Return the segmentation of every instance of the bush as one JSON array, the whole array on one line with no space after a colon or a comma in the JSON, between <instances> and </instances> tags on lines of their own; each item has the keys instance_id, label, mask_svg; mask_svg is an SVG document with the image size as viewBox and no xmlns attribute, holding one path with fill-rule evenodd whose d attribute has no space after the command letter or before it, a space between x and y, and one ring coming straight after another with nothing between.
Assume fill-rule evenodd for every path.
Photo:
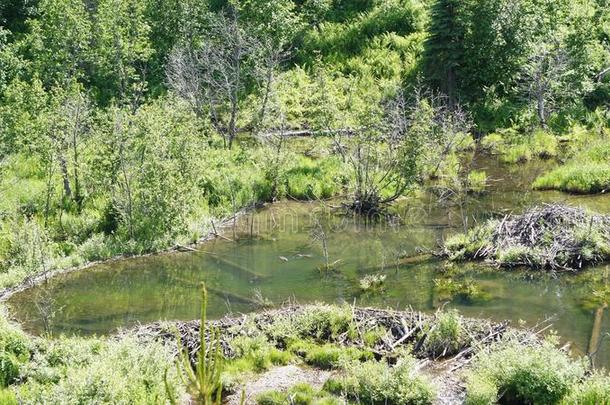
<instances>
[{"instance_id":1,"label":"bush","mask_svg":"<svg viewBox=\"0 0 610 405\"><path fill-rule=\"evenodd\" d=\"M487 151L492 154L498 154L503 150L505 146L505 142L502 134L495 132L497 133L492 133L487 135L481 139L480 144L482 149Z\"/></svg>"},{"instance_id":2,"label":"bush","mask_svg":"<svg viewBox=\"0 0 610 405\"><path fill-rule=\"evenodd\" d=\"M481 193L485 191L487 180L487 176L485 171L471 171L468 175L467 181L467 185L468 191L475 193Z\"/></svg>"},{"instance_id":3,"label":"bush","mask_svg":"<svg viewBox=\"0 0 610 405\"><path fill-rule=\"evenodd\" d=\"M288 404L297 405L340 405L342 402L335 398L331 397L325 393L316 390L308 384L302 383L294 386L285 392L275 391L275 390L265 392L257 396L256 400L258 405L284 405Z\"/></svg>"},{"instance_id":4,"label":"bush","mask_svg":"<svg viewBox=\"0 0 610 405\"><path fill-rule=\"evenodd\" d=\"M361 403L406 405L411 404L430 404L435 397L432 385L423 377L414 373L415 359L404 355L393 368L385 362L381 361L352 362L344 367L344 375L340 377L334 377L328 380L324 387L329 391L336 394L345 394Z\"/></svg>"},{"instance_id":5,"label":"bush","mask_svg":"<svg viewBox=\"0 0 610 405\"><path fill-rule=\"evenodd\" d=\"M462 346L463 334L463 329L460 315L454 310L437 313L436 318L432 324L427 327L426 336L422 349L433 357L444 356L454 354Z\"/></svg>"},{"instance_id":6,"label":"bush","mask_svg":"<svg viewBox=\"0 0 610 405\"><path fill-rule=\"evenodd\" d=\"M0 389L0 404L5 405L17 405L18 403L15 395L13 391L6 389Z\"/></svg>"},{"instance_id":7,"label":"bush","mask_svg":"<svg viewBox=\"0 0 610 405\"><path fill-rule=\"evenodd\" d=\"M109 247L109 242L106 238L103 233L98 233L93 235L81 244L78 248L78 252L83 259L87 262L101 260L106 259L112 256L115 252Z\"/></svg>"},{"instance_id":8,"label":"bush","mask_svg":"<svg viewBox=\"0 0 610 405\"><path fill-rule=\"evenodd\" d=\"M0 309L0 388L5 387L12 383L19 377L21 366L29 360L31 343L25 334L16 326L10 323L7 319L7 315L3 309Z\"/></svg>"},{"instance_id":9,"label":"bush","mask_svg":"<svg viewBox=\"0 0 610 405\"><path fill-rule=\"evenodd\" d=\"M293 350L297 350L301 353L305 352L305 362L310 365L324 369L338 368L343 363L354 360L366 360L372 358L372 353L352 347L341 347L331 344L326 344L321 346L313 345L305 346L301 345L297 347L293 345Z\"/></svg>"},{"instance_id":10,"label":"bush","mask_svg":"<svg viewBox=\"0 0 610 405\"><path fill-rule=\"evenodd\" d=\"M386 277L385 275L377 274L367 275L359 281L360 289L364 291L368 291L381 290L384 285Z\"/></svg>"},{"instance_id":11,"label":"bush","mask_svg":"<svg viewBox=\"0 0 610 405\"><path fill-rule=\"evenodd\" d=\"M141 404L167 401L164 387L164 375L167 369L168 380L177 390L178 397L182 395L183 390L174 367L168 367L173 360L171 350L158 343L148 342L143 345L134 338L126 337L119 340L102 341L95 339L65 338L53 342L49 341L37 354L28 368L28 377L25 383L18 387L17 396L21 404L55 403L59 404L86 403L108 404L131 403Z\"/></svg>"},{"instance_id":12,"label":"bush","mask_svg":"<svg viewBox=\"0 0 610 405\"><path fill-rule=\"evenodd\" d=\"M291 318L286 318L274 323L269 327L268 332L274 339L285 342L302 338L313 338L322 341L334 340L338 336L343 333L354 333L352 319L352 309L348 306L336 306L320 304L308 306Z\"/></svg>"},{"instance_id":13,"label":"bush","mask_svg":"<svg viewBox=\"0 0 610 405\"><path fill-rule=\"evenodd\" d=\"M514 403L557 404L585 374L586 368L584 361L572 361L566 353L556 348L552 343L547 341L527 346L515 341L505 341L492 346L479 353L476 358L466 376L467 384L467 402L474 404L492 403L499 392L503 402Z\"/></svg>"},{"instance_id":14,"label":"bush","mask_svg":"<svg viewBox=\"0 0 610 405\"><path fill-rule=\"evenodd\" d=\"M595 373L594 375L586 379L583 383L579 384L573 389L571 394L566 397L562 402L562 404L569 405L589 405L610 404L610 377L603 375L599 373Z\"/></svg>"}]
</instances>

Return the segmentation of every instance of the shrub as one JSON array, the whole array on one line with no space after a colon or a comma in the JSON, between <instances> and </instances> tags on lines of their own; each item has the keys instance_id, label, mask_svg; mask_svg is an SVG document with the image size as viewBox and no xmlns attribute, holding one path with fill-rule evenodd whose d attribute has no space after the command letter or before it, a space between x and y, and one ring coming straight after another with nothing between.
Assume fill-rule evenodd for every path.
<instances>
[{"instance_id":1,"label":"shrub","mask_svg":"<svg viewBox=\"0 0 610 405\"><path fill-rule=\"evenodd\" d=\"M467 185L468 191L475 193L481 193L485 191L487 180L487 175L485 171L471 171L468 175L467 181Z\"/></svg>"},{"instance_id":2,"label":"shrub","mask_svg":"<svg viewBox=\"0 0 610 405\"><path fill-rule=\"evenodd\" d=\"M477 355L471 369L466 375L467 385L467 398L469 403L490 403L494 398L494 390L502 396L502 401L517 403L551 404L558 403L570 390L574 384L584 376L586 369L584 362L580 361L573 362L567 354L555 347L552 343L547 341L527 346L511 340L502 342L484 350Z\"/></svg>"},{"instance_id":3,"label":"shrub","mask_svg":"<svg viewBox=\"0 0 610 405\"><path fill-rule=\"evenodd\" d=\"M589 405L610 404L610 377L597 373L594 374L594 375L588 378L582 383L577 385L572 391L562 402L562 404L569 405Z\"/></svg>"},{"instance_id":4,"label":"shrub","mask_svg":"<svg viewBox=\"0 0 610 405\"><path fill-rule=\"evenodd\" d=\"M367 275L359 281L360 289L364 291L380 290L382 289L386 279L386 275L376 274L371 275Z\"/></svg>"},{"instance_id":5,"label":"shrub","mask_svg":"<svg viewBox=\"0 0 610 405\"><path fill-rule=\"evenodd\" d=\"M378 326L374 328L365 332L362 337L365 346L373 348L379 343L381 342L388 332L383 326Z\"/></svg>"},{"instance_id":6,"label":"shrub","mask_svg":"<svg viewBox=\"0 0 610 405\"><path fill-rule=\"evenodd\" d=\"M119 340L101 341L96 339L66 338L50 343L48 348L38 353L33 360L34 364L28 367L29 377L26 382L18 387L17 396L21 404L55 403L59 404L88 403L106 404L131 403L140 404L162 402L166 400L163 377L168 365L174 360L170 349L158 343L148 342L144 346L134 338L128 336ZM167 378L176 389L178 395L182 396L183 390L174 368L170 367Z\"/></svg>"},{"instance_id":7,"label":"shrub","mask_svg":"<svg viewBox=\"0 0 610 405\"><path fill-rule=\"evenodd\" d=\"M258 405L283 405L287 404L300 405L340 405L342 402L335 398L331 397L327 394L321 391L316 390L305 382L294 386L285 392L276 391L274 390L265 392L257 396L256 400Z\"/></svg>"},{"instance_id":8,"label":"shrub","mask_svg":"<svg viewBox=\"0 0 610 405\"><path fill-rule=\"evenodd\" d=\"M502 134L496 132L487 135L481 139L480 144L481 148L493 154L498 154L504 148L505 144L504 138L503 138Z\"/></svg>"},{"instance_id":9,"label":"shrub","mask_svg":"<svg viewBox=\"0 0 610 405\"><path fill-rule=\"evenodd\" d=\"M19 328L12 324L7 319L7 315L4 311L4 309L0 309L0 388L5 387L15 381L19 376L21 366L30 358L30 349L31 343L25 334Z\"/></svg>"},{"instance_id":10,"label":"shrub","mask_svg":"<svg viewBox=\"0 0 610 405\"><path fill-rule=\"evenodd\" d=\"M423 346L423 350L434 357L449 355L454 353L461 347L463 331L462 323L460 315L454 310L437 313L436 320L427 328L426 335Z\"/></svg>"},{"instance_id":11,"label":"shrub","mask_svg":"<svg viewBox=\"0 0 610 405\"><path fill-rule=\"evenodd\" d=\"M98 233L93 235L81 244L78 248L78 252L86 262L93 261L102 260L111 257L115 252L110 248L109 243L103 233Z\"/></svg>"},{"instance_id":12,"label":"shrub","mask_svg":"<svg viewBox=\"0 0 610 405\"><path fill-rule=\"evenodd\" d=\"M473 380L468 386L468 394L466 398L465 405L491 405L497 403L498 395L498 389L496 385L484 379L479 379L477 380Z\"/></svg>"},{"instance_id":13,"label":"shrub","mask_svg":"<svg viewBox=\"0 0 610 405\"><path fill-rule=\"evenodd\" d=\"M341 347L331 344L326 344L321 346L317 345L311 345L307 347L301 346L300 351L306 350L305 359L305 363L324 369L330 369L339 367L343 363L347 361L358 360L366 360L372 358L372 353L352 347Z\"/></svg>"},{"instance_id":14,"label":"shrub","mask_svg":"<svg viewBox=\"0 0 610 405\"><path fill-rule=\"evenodd\" d=\"M313 338L323 341L332 340L344 332L353 333L352 312L350 306L336 306L320 304L308 306L291 318L285 318L269 326L267 330L271 337L277 340L286 342L300 338Z\"/></svg>"},{"instance_id":15,"label":"shrub","mask_svg":"<svg viewBox=\"0 0 610 405\"><path fill-rule=\"evenodd\" d=\"M340 377L334 377L328 380L324 387L329 391L336 394L346 394L351 398L364 403L407 405L412 404L426 404L431 403L435 395L431 384L423 377L414 373L415 360L411 357L403 356L393 368L385 362L381 361L351 362L344 367L344 375Z\"/></svg>"},{"instance_id":16,"label":"shrub","mask_svg":"<svg viewBox=\"0 0 610 405\"><path fill-rule=\"evenodd\" d=\"M13 391L6 389L0 389L0 404L7 405L17 405L18 403L15 395Z\"/></svg>"}]
</instances>

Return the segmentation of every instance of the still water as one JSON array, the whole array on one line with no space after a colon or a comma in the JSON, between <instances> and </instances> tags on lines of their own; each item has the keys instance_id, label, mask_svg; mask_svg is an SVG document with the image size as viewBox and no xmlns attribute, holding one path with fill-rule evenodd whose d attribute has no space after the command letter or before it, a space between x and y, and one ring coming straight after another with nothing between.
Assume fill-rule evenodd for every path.
<instances>
[{"instance_id":1,"label":"still water","mask_svg":"<svg viewBox=\"0 0 610 405\"><path fill-rule=\"evenodd\" d=\"M32 332L40 332L43 326L36 302L47 301L53 314L50 324L54 333L105 334L120 328L162 319L192 319L198 317L199 283L205 281L210 291L209 315L213 317L259 309L264 305L277 305L287 302L345 302L395 308L411 307L418 310L433 311L442 306L457 308L463 315L510 321L533 326L550 318L556 332L572 344L575 353L587 353L596 315L601 314L601 335L610 333L610 315L599 310L610 291L610 265L592 268L578 275L564 275L556 279L547 276L524 271L499 271L482 264L465 263L453 265L437 260L412 260L398 265L400 257L416 255L419 249L436 248L442 239L493 216L522 211L525 207L544 202L560 202L584 206L599 212L610 213L610 195L576 196L553 192L532 192L529 186L533 178L548 168L551 163L540 162L511 167L501 165L490 159L479 159L475 164L488 173L491 186L487 194L467 197L461 206L442 204L432 195L422 195L401 201L396 208L400 221L367 223L361 219L334 214L331 208L312 203L282 202L240 217L234 228L226 230L226 237L233 240L219 239L202 244L196 252L173 253L112 262L52 279L44 285L15 295L8 301L13 314ZM383 273L386 279L383 291L362 293L359 282L364 275ZM605 339L597 356L596 364L610 368L610 339ZM321 274L318 267L324 262L321 238L326 240L329 262L336 262L336 271ZM462 288L446 288L456 283Z\"/></svg>"}]
</instances>

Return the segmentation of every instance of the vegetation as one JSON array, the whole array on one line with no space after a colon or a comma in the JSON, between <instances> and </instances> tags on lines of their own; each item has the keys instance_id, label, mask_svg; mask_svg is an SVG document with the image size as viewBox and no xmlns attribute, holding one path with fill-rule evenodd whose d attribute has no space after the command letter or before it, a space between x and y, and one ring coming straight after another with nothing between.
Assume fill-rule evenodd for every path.
<instances>
[{"instance_id":1,"label":"vegetation","mask_svg":"<svg viewBox=\"0 0 610 405\"><path fill-rule=\"evenodd\" d=\"M521 215L511 215L500 219L493 219L462 234L455 235L446 240L444 247L445 254L452 260L475 259L486 259L500 266L527 266L540 269L563 270L581 269L587 264L604 262L610 258L610 236L608 232L609 217L589 213L582 209L558 205L547 205L540 207L535 207Z\"/></svg>"},{"instance_id":2,"label":"vegetation","mask_svg":"<svg viewBox=\"0 0 610 405\"><path fill-rule=\"evenodd\" d=\"M558 403L584 378L586 367L582 362L573 362L566 353L559 350L551 343L547 342L526 346L513 341L499 343L496 347L484 351L478 355L472 368L467 373L467 404L491 404L499 401L529 403L539 403L554 404ZM586 391L591 382L579 389ZM603 390L596 390L596 394L602 394Z\"/></svg>"},{"instance_id":3,"label":"vegetation","mask_svg":"<svg viewBox=\"0 0 610 405\"><path fill-rule=\"evenodd\" d=\"M488 173L470 168L470 157L483 150L509 165L536 159L552 159L564 163L535 181L533 188L600 194L610 188L610 101L610 6L607 0L205 0L11 0L0 3L0 288L3 292L41 280L40 276L123 255L138 255L195 243L219 231L215 228L245 209L276 200L340 200L340 208L371 219L390 218L388 207L419 190L431 190L434 197L460 210L465 232L445 241L445 254L453 260L485 259L501 266L525 265L556 270L576 269L610 259L608 218L565 207L540 208L468 229L467 199L487 191ZM333 403L332 393L371 403L430 403L434 392L413 357L448 357L472 344L468 322L451 311L415 324L403 343L414 345L408 353L388 360L388 338L398 342L396 314L365 325L358 318L370 313L345 306L315 306L264 324L249 336L235 331L227 347L207 335L203 318L198 337L200 356L181 351L179 368L166 367L174 361L171 347L126 333L117 338L32 338L0 316L0 403L149 403L180 402L185 394L202 403L220 401L223 390L238 386L245 377L291 361L336 370L339 375L322 391L296 386L292 392L264 394L259 403L285 402L289 396L303 402ZM584 368L544 345L530 347L519 365L513 358L504 369L491 366L503 358L481 355L471 370L468 401L489 403L502 394L511 400L536 402L605 401L604 376L586 377ZM475 284L446 276L435 284L446 296L485 297ZM339 269L340 258L330 261L327 232L318 222L310 234L324 255L321 273ZM362 291L382 291L386 275L369 275L358 281ZM560 371L555 373L540 359L548 354ZM510 359L519 351L508 346L496 349ZM229 346L235 353L219 353Z\"/></svg>"},{"instance_id":4,"label":"vegetation","mask_svg":"<svg viewBox=\"0 0 610 405\"><path fill-rule=\"evenodd\" d=\"M585 193L590 194L604 192L610 188L610 142L607 140L598 140L587 146L584 150L580 151L563 165L547 173L536 179L533 185L534 189L555 189L568 192L577 193Z\"/></svg>"}]
</instances>

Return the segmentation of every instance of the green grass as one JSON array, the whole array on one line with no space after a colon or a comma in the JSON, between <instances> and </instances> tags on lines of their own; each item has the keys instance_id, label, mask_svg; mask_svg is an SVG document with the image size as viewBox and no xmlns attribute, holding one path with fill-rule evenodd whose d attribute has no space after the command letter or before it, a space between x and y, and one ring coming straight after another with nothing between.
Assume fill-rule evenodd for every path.
<instances>
[{"instance_id":1,"label":"green grass","mask_svg":"<svg viewBox=\"0 0 610 405\"><path fill-rule=\"evenodd\" d=\"M566 164L555 169L541 176L534 181L533 185L534 189L545 190L552 189L575 193L584 193L589 194L607 191L610 187L610 141L597 141L583 150L575 154Z\"/></svg>"},{"instance_id":2,"label":"green grass","mask_svg":"<svg viewBox=\"0 0 610 405\"><path fill-rule=\"evenodd\" d=\"M274 390L265 392L257 396L256 401L258 405L284 405L288 404L301 405L338 405L344 403L337 398L323 391L317 390L305 383L301 383L294 386L284 392Z\"/></svg>"},{"instance_id":3,"label":"green grass","mask_svg":"<svg viewBox=\"0 0 610 405\"><path fill-rule=\"evenodd\" d=\"M364 403L396 405L425 404L430 404L435 396L434 388L427 379L414 371L415 360L407 355L400 359L396 365L392 366L383 361L376 361L356 362L344 365L343 375L329 379L325 385L325 389L338 395L345 393L350 398Z\"/></svg>"},{"instance_id":4,"label":"green grass","mask_svg":"<svg viewBox=\"0 0 610 405\"><path fill-rule=\"evenodd\" d=\"M525 346L514 341L508 341L496 345L484 350L476 357L471 369L466 374L467 403L472 405L487 404L493 404L501 397L503 403L557 404L577 386L580 380L584 377L587 368L584 362L573 362L566 353L557 349L553 343L547 342Z\"/></svg>"},{"instance_id":5,"label":"green grass","mask_svg":"<svg viewBox=\"0 0 610 405\"><path fill-rule=\"evenodd\" d=\"M573 162L555 169L548 173L541 176L534 181L533 188L540 190L551 190L551 189L574 193L590 194L603 192L610 189L610 164L606 163Z\"/></svg>"},{"instance_id":6,"label":"green grass","mask_svg":"<svg viewBox=\"0 0 610 405\"><path fill-rule=\"evenodd\" d=\"M467 187L469 192L476 193L481 193L485 191L487 184L487 175L485 171L475 171L468 172L467 183Z\"/></svg>"}]
</instances>

